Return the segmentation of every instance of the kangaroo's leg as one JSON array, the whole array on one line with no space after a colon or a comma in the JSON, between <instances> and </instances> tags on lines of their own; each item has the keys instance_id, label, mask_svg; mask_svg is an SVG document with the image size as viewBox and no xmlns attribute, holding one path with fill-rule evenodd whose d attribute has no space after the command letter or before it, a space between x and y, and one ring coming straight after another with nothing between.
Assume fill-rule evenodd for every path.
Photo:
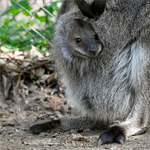
<instances>
[{"instance_id":1,"label":"kangaroo's leg","mask_svg":"<svg viewBox=\"0 0 150 150\"><path fill-rule=\"evenodd\" d=\"M101 145L107 143L111 143L116 142L122 144L125 142L126 138L132 135L136 135L144 133L148 130L147 125L148 127L148 117L149 113L148 110L149 110L148 106L147 106L143 104L139 103L139 106L137 103L134 107L133 110L128 117L125 122L123 122L117 125L115 125L111 127L107 130L102 133L99 137L98 141L98 145ZM142 107L143 109L139 108Z\"/></svg>"},{"instance_id":2,"label":"kangaroo's leg","mask_svg":"<svg viewBox=\"0 0 150 150\"><path fill-rule=\"evenodd\" d=\"M149 75L150 59L150 55L149 48L144 44L138 43L140 42L136 42L130 47L131 49L131 56L130 67L130 71L129 82L132 87L134 91L133 101L134 103L128 116L124 122L118 124L111 127L107 130L101 134L98 140L98 145L100 145L106 143L118 142L119 143L124 143L124 142L128 136L135 135L143 133L147 131L147 127L150 120L150 84Z\"/></svg>"}]
</instances>

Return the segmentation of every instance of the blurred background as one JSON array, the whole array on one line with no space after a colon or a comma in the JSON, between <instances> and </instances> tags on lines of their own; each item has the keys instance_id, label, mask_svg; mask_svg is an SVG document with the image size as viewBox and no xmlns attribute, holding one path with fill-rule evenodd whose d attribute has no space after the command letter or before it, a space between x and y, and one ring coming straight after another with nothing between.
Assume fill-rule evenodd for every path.
<instances>
[{"instance_id":1,"label":"blurred background","mask_svg":"<svg viewBox=\"0 0 150 150\"><path fill-rule=\"evenodd\" d=\"M49 85L55 80L56 76L55 70L53 64L53 62L50 56L50 52L52 51L52 41L54 32L55 20L60 7L63 0L0 0L0 97L2 100L9 99L13 99L18 100L18 98L15 98L15 95L18 95L18 91L19 87L23 88L27 89L27 83L31 83L35 85L43 83ZM20 95L24 95L26 93L20 93ZM16 92L13 91L16 90Z\"/></svg>"},{"instance_id":2,"label":"blurred background","mask_svg":"<svg viewBox=\"0 0 150 150\"><path fill-rule=\"evenodd\" d=\"M54 34L54 30L56 17L62 2L62 0L0 0L0 150L23 149L54 149L59 143L63 145L63 149L66 145L63 141L59 141L59 138L55 135L52 142L49 137L45 139L45 134L37 137L29 134L27 134L30 126L36 123L40 123L55 119L74 115L76 111L71 103L68 103L68 100L65 95L65 89L62 85L63 81L58 79L58 76L54 66L54 62L51 56L52 49L52 41ZM62 135L62 136L66 141L66 136ZM46 135L53 136L53 133ZM69 136L68 141L71 139Z\"/></svg>"},{"instance_id":3,"label":"blurred background","mask_svg":"<svg viewBox=\"0 0 150 150\"><path fill-rule=\"evenodd\" d=\"M30 50L32 45L36 47L39 50L43 52L49 49L51 49L51 42L53 35L55 18L61 4L62 0L0 0L0 48L5 47L8 51L12 49L15 50L21 50L23 51Z\"/></svg>"},{"instance_id":4,"label":"blurred background","mask_svg":"<svg viewBox=\"0 0 150 150\"><path fill-rule=\"evenodd\" d=\"M64 88L61 87L62 83L58 79L57 74L55 70L54 63L51 57L52 45L52 41L54 33L55 22L57 14L62 3L62 0L0 0L0 116L3 116L1 112L10 110L14 105L18 110L20 106L24 111L24 108L29 106L37 111L41 114L38 110L38 101L42 107L43 105L43 114L46 114L45 109L55 110L56 107L59 111L67 112L62 105L67 105L64 93Z\"/></svg>"}]
</instances>

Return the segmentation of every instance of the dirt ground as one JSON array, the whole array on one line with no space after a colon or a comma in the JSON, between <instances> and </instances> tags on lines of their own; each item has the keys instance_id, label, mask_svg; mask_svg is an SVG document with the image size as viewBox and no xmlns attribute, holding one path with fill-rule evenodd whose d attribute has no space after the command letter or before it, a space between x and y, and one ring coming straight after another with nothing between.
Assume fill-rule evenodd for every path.
<instances>
[{"instance_id":1,"label":"dirt ground","mask_svg":"<svg viewBox=\"0 0 150 150\"><path fill-rule=\"evenodd\" d=\"M145 134L128 138L125 144L121 145L117 144L108 144L97 147L97 141L100 131L95 130L91 131L87 129L82 132L83 133L78 133L74 130L66 132L60 132L54 131L47 133L42 133L39 135L33 135L28 132L29 127L34 124L44 122L49 120L53 118L53 119L61 117L71 116L75 112L74 107L68 104L65 98L61 92L57 93L57 89L53 90L48 87L42 88L35 85L29 85L29 94L25 97L23 102L12 101L11 97L5 101L1 95L0 96L0 138L0 150L68 150L72 149L77 150L110 150L146 150L150 149L150 130Z\"/></svg>"}]
</instances>

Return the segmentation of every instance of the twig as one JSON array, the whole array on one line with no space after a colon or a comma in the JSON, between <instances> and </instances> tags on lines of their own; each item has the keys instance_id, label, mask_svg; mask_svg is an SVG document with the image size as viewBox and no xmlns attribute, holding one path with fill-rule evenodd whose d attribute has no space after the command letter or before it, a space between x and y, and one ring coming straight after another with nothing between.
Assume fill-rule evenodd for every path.
<instances>
[{"instance_id":1,"label":"twig","mask_svg":"<svg viewBox=\"0 0 150 150\"><path fill-rule=\"evenodd\" d=\"M20 87L19 86L20 81L22 73L21 74L20 72L19 77L17 81L17 83L15 87L16 88Z\"/></svg>"},{"instance_id":2,"label":"twig","mask_svg":"<svg viewBox=\"0 0 150 150\"><path fill-rule=\"evenodd\" d=\"M48 61L41 63L31 67L24 70L24 72L37 68L46 64L52 62L52 60L48 60Z\"/></svg>"},{"instance_id":3,"label":"twig","mask_svg":"<svg viewBox=\"0 0 150 150\"><path fill-rule=\"evenodd\" d=\"M37 64L31 67L21 68L17 69L13 69L5 68L6 71L10 72L11 70L11 72L14 71L12 72L23 73L21 74L26 73L30 73L27 71L30 71L44 65L48 63L51 63L52 61L53 60L50 60L43 62L39 64ZM33 63L34 63L34 62L33 61ZM3 69L3 70L4 70L5 69Z\"/></svg>"}]
</instances>

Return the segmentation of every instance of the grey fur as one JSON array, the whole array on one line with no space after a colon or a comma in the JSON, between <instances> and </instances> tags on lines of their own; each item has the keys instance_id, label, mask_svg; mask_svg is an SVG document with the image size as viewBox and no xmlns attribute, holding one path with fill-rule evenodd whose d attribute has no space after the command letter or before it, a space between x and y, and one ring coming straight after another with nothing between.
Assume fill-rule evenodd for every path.
<instances>
[{"instance_id":1,"label":"grey fur","mask_svg":"<svg viewBox=\"0 0 150 150\"><path fill-rule=\"evenodd\" d=\"M107 125L114 125L114 122L119 120L119 126L124 127L127 136L133 135L143 130L150 122L150 71L149 73L150 65L150 0L111 0L106 2L106 8L97 21L91 21L92 24L95 30L103 44L103 51L95 58L84 58L74 55L70 55L71 49L68 49L69 38L66 37L67 25L72 18L72 12L69 11L59 15L56 25L54 44L55 49L54 54L57 68L64 81L64 84L67 88L67 95L76 102L77 106L81 111L84 116L87 116L97 122L101 122ZM77 8L76 11L80 11Z\"/></svg>"}]
</instances>

